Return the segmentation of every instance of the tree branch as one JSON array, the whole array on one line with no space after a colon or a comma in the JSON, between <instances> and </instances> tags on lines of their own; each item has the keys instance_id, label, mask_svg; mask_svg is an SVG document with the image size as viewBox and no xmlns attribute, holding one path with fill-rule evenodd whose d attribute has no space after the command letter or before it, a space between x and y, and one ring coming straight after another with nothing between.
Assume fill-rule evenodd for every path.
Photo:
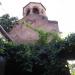
<instances>
[{"instance_id":1,"label":"tree branch","mask_svg":"<svg viewBox=\"0 0 75 75\"><path fill-rule=\"evenodd\" d=\"M12 39L4 29L0 24L0 31L5 38L9 41L14 41Z\"/></svg>"}]
</instances>

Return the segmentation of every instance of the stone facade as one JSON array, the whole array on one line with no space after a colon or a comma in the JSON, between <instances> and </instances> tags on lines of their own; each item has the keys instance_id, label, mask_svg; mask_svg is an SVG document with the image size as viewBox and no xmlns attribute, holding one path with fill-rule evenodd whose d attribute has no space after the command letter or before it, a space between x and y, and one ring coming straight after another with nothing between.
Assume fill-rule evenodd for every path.
<instances>
[{"instance_id":1,"label":"stone facade","mask_svg":"<svg viewBox=\"0 0 75 75\"><path fill-rule=\"evenodd\" d=\"M35 41L39 39L38 33L32 29L37 29L37 28L44 31L50 32L55 31L55 32L59 32L58 23L57 21L52 21L48 20L48 19L45 12L46 10L44 6L40 3L30 2L30 3L26 5L23 9L23 18L20 20L18 22L9 33L8 33L14 42L19 43L26 43L24 42L28 43L27 42L29 43ZM33 28L28 27L27 24L28 24Z\"/></svg>"}]
</instances>

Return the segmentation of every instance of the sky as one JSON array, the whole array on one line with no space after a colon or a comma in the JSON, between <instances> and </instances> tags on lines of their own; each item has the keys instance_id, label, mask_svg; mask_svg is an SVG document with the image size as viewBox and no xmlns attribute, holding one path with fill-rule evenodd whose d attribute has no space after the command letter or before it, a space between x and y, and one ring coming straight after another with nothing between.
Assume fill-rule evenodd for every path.
<instances>
[{"instance_id":1,"label":"sky","mask_svg":"<svg viewBox=\"0 0 75 75\"><path fill-rule=\"evenodd\" d=\"M0 3L1 1L2 5L0 5L0 16L1 16L7 13L11 16L14 16L19 18L20 20L23 16L22 15L23 11L23 7L30 2L40 2L44 5L46 9L46 13L49 20L54 20L58 21L59 28L60 32L66 32L64 33L68 32L66 33L71 32L75 32L75 0L0 0Z\"/></svg>"}]
</instances>

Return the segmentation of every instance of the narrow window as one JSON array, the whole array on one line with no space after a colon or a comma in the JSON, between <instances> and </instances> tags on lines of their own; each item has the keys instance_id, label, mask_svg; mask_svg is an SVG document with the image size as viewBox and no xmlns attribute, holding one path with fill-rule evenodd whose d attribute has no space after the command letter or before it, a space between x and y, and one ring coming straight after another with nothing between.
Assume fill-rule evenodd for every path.
<instances>
[{"instance_id":1,"label":"narrow window","mask_svg":"<svg viewBox=\"0 0 75 75\"><path fill-rule=\"evenodd\" d=\"M27 9L26 17L27 16L28 16L30 12L30 9Z\"/></svg>"}]
</instances>

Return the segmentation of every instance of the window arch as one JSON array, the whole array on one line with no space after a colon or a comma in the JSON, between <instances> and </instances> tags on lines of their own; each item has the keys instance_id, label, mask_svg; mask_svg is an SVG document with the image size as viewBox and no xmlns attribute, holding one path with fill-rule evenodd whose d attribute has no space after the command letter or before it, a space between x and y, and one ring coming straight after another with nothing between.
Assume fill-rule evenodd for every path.
<instances>
[{"instance_id":1,"label":"window arch","mask_svg":"<svg viewBox=\"0 0 75 75\"><path fill-rule=\"evenodd\" d=\"M30 9L28 7L26 14L27 17L30 13Z\"/></svg>"},{"instance_id":2,"label":"window arch","mask_svg":"<svg viewBox=\"0 0 75 75\"><path fill-rule=\"evenodd\" d=\"M38 14L39 14L39 9L36 7L33 8L33 13Z\"/></svg>"}]
</instances>

